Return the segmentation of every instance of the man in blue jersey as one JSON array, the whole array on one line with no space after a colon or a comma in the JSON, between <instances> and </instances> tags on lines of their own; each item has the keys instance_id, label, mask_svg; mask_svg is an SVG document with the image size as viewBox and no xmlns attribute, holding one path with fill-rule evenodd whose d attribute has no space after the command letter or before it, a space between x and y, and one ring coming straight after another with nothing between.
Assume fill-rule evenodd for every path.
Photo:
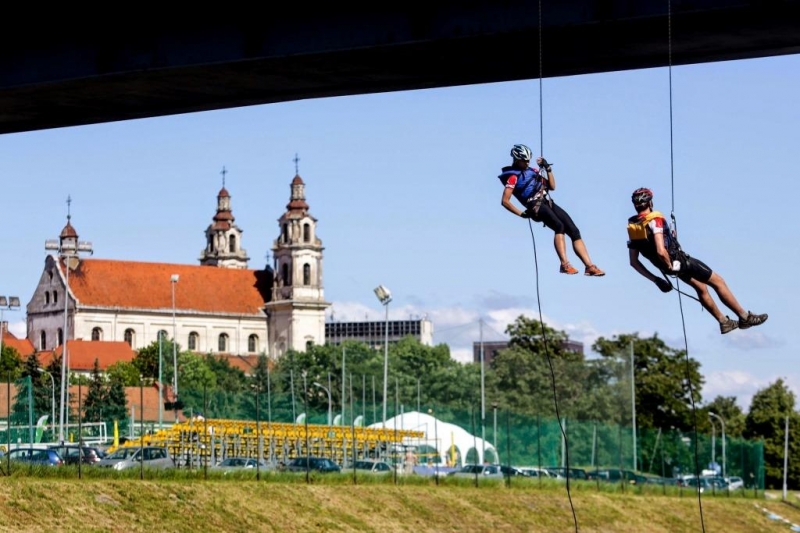
<instances>
[{"instance_id":1,"label":"man in blue jersey","mask_svg":"<svg viewBox=\"0 0 800 533\"><path fill-rule=\"evenodd\" d=\"M664 276L669 275L677 277L694 288L702 305L720 323L720 333L725 334L737 328L744 329L762 324L768 319L768 314L753 314L742 307L728 287L724 279L703 262L684 253L681 248L674 233L662 213L653 210L653 194L650 189L640 188L633 192L631 199L638 214L628 219L628 244L630 265L641 275L654 283L664 292L671 292L672 284L664 277L660 278L649 271L639 260L640 254L650 261ZM724 304L737 315L738 321L730 318L722 313L710 295L707 286L711 286Z\"/></svg>"},{"instance_id":2,"label":"man in blue jersey","mask_svg":"<svg viewBox=\"0 0 800 533\"><path fill-rule=\"evenodd\" d=\"M555 232L554 243L555 249L561 264L559 273L577 274L578 270L571 265L567 256L565 234L569 236L572 242L573 249L585 266L585 276L602 276L606 274L592 263L579 230L567 212L551 200L548 192L557 188L551 165L542 157L536 158L537 165L546 172L546 176L542 176L539 169L529 167L532 156L530 149L526 145L518 144L511 148L512 164L503 168L499 178L504 187L501 203L503 207L515 215L540 222ZM512 195L525 207L520 211L511 201Z\"/></svg>"}]
</instances>

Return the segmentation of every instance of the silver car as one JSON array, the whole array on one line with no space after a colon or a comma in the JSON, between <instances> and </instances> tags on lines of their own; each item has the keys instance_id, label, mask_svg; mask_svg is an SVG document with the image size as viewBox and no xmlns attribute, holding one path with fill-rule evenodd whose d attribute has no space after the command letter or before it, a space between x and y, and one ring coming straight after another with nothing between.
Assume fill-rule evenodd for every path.
<instances>
[{"instance_id":1,"label":"silver car","mask_svg":"<svg viewBox=\"0 0 800 533\"><path fill-rule=\"evenodd\" d=\"M167 448L163 447L121 447L111 454L107 455L97 463L97 466L108 467L118 470L122 470L130 468L143 466L146 468L175 468L176 465Z\"/></svg>"}]
</instances>

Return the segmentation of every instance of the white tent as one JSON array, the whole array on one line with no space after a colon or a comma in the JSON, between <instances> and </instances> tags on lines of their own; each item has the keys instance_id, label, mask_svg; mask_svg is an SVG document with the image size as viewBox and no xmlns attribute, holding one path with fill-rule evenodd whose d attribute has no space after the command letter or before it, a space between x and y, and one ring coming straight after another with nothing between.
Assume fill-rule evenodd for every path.
<instances>
[{"instance_id":1,"label":"white tent","mask_svg":"<svg viewBox=\"0 0 800 533\"><path fill-rule=\"evenodd\" d=\"M411 411L386 420L385 429L421 431L425 434L422 438L405 438L402 444L420 447L426 446L435 449L440 459L439 465L450 464L457 467L463 465L468 454L477 453L478 464L485 463L484 456L490 457L490 462L495 462L497 455L497 451L491 443L471 434L459 426L441 421L428 414ZM385 425L381 422L368 426L371 428L381 428Z\"/></svg>"}]
</instances>

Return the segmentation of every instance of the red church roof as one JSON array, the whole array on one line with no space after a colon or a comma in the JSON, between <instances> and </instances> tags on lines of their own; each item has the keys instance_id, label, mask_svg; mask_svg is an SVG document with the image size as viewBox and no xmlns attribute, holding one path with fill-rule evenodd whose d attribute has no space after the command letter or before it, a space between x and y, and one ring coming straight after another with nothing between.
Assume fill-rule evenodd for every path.
<instances>
[{"instance_id":1,"label":"red church roof","mask_svg":"<svg viewBox=\"0 0 800 533\"><path fill-rule=\"evenodd\" d=\"M93 369L95 359L97 359L101 371L105 371L110 365L120 361L131 362L136 354L125 341L97 341L69 340L67 345L70 371L89 372ZM54 357L61 357L63 350L63 346L59 346L55 350L40 353L39 357L41 365L45 367L50 364Z\"/></svg>"},{"instance_id":2,"label":"red church roof","mask_svg":"<svg viewBox=\"0 0 800 533\"><path fill-rule=\"evenodd\" d=\"M21 358L27 358L28 356L36 351L34 346L27 338L23 339L19 339L13 334L5 330L3 333L2 345L12 347L17 351Z\"/></svg>"},{"instance_id":3,"label":"red church roof","mask_svg":"<svg viewBox=\"0 0 800 533\"><path fill-rule=\"evenodd\" d=\"M173 306L171 275L176 274L180 277L175 286L175 310L188 311L253 315L259 314L270 294L271 282L268 272L245 269L234 269L204 266L94 259L83 259L76 270L70 272L69 285L80 305L119 308L172 310Z\"/></svg>"}]
</instances>

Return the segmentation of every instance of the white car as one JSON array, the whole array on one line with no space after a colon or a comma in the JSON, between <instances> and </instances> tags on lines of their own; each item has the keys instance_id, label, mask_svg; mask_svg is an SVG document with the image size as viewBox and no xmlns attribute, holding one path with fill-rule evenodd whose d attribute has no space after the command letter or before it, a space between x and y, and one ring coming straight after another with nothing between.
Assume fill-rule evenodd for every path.
<instances>
[{"instance_id":1,"label":"white car","mask_svg":"<svg viewBox=\"0 0 800 533\"><path fill-rule=\"evenodd\" d=\"M737 476L731 476L725 479L728 483L728 489L733 490L740 489L744 487L744 483L742 478Z\"/></svg>"}]
</instances>

